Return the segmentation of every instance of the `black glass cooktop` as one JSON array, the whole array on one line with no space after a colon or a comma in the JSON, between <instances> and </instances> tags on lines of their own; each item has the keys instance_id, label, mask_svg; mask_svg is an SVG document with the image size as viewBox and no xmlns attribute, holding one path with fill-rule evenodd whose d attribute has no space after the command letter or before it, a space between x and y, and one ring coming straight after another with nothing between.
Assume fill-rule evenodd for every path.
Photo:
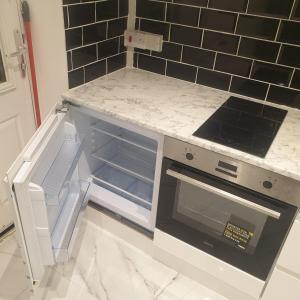
<instances>
[{"instance_id":1,"label":"black glass cooktop","mask_svg":"<svg viewBox=\"0 0 300 300\"><path fill-rule=\"evenodd\" d=\"M283 121L287 113L286 110L281 109L235 97L230 97L197 131L192 135L202 138L233 148L261 157L265 157Z\"/></svg>"}]
</instances>

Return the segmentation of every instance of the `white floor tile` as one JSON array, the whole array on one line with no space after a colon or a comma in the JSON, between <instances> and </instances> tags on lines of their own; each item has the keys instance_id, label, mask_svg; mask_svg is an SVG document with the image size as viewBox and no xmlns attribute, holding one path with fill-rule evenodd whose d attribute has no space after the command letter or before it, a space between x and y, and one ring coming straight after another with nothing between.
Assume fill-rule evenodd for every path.
<instances>
[{"instance_id":1,"label":"white floor tile","mask_svg":"<svg viewBox=\"0 0 300 300\"><path fill-rule=\"evenodd\" d=\"M24 274L24 267L15 240L12 236L0 245L0 300L14 299L27 300L64 300L69 299L75 300L79 299L90 300L196 300L227 300L219 295L171 269L135 248L107 232L100 229L91 223L86 222L81 225L80 231L72 257L69 263L49 269L40 285L33 295L26 286L26 280Z\"/></svg>"}]
</instances>

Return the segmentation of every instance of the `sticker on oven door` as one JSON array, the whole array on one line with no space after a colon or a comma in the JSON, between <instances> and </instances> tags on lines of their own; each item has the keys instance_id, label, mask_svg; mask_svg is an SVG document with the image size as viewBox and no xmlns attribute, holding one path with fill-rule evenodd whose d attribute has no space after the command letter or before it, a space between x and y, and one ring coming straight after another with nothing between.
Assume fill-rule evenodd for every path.
<instances>
[{"instance_id":1,"label":"sticker on oven door","mask_svg":"<svg viewBox=\"0 0 300 300\"><path fill-rule=\"evenodd\" d=\"M238 218L234 217L232 218L230 218L230 219L227 223L224 230L223 235L226 239L231 240L235 245L244 250L245 250L250 241L253 236L254 232L253 231L254 227L251 223L249 226L245 226L246 224L245 225L246 222L238 222ZM239 224L244 223L243 226Z\"/></svg>"}]
</instances>

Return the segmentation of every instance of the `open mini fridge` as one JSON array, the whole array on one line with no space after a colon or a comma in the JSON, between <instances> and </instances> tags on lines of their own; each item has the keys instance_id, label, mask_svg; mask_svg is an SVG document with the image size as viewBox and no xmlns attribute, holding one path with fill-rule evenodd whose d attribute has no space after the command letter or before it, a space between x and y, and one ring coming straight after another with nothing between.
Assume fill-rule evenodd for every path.
<instances>
[{"instance_id":1,"label":"open mini fridge","mask_svg":"<svg viewBox=\"0 0 300 300\"><path fill-rule=\"evenodd\" d=\"M139 127L133 124L118 120L85 107L76 105L71 102L66 102L57 107L46 119L19 156L8 172L6 178L15 214L15 223L19 240L27 266L28 276L33 284L40 281L47 267L69 260L82 215L88 201L92 201L151 231L154 231L156 215L162 156L163 136L154 132Z\"/></svg>"}]
</instances>

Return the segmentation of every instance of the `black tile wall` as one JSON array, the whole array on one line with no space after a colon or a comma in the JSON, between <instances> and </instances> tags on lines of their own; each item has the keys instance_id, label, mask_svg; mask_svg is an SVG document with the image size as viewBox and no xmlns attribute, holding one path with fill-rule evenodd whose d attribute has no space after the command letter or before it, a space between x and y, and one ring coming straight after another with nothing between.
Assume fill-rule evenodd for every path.
<instances>
[{"instance_id":1,"label":"black tile wall","mask_svg":"<svg viewBox=\"0 0 300 300\"><path fill-rule=\"evenodd\" d=\"M128 0L94 0L63 0L63 8L65 29L69 82L69 87L72 88L90 81L126 66L126 49L124 46L124 31L127 27L128 5Z\"/></svg>"},{"instance_id":2,"label":"black tile wall","mask_svg":"<svg viewBox=\"0 0 300 300\"><path fill-rule=\"evenodd\" d=\"M300 108L300 0L295 0L137 0L136 29L163 35L163 51L159 53L154 51L135 49L134 62L135 67L177 78L251 97Z\"/></svg>"}]
</instances>

